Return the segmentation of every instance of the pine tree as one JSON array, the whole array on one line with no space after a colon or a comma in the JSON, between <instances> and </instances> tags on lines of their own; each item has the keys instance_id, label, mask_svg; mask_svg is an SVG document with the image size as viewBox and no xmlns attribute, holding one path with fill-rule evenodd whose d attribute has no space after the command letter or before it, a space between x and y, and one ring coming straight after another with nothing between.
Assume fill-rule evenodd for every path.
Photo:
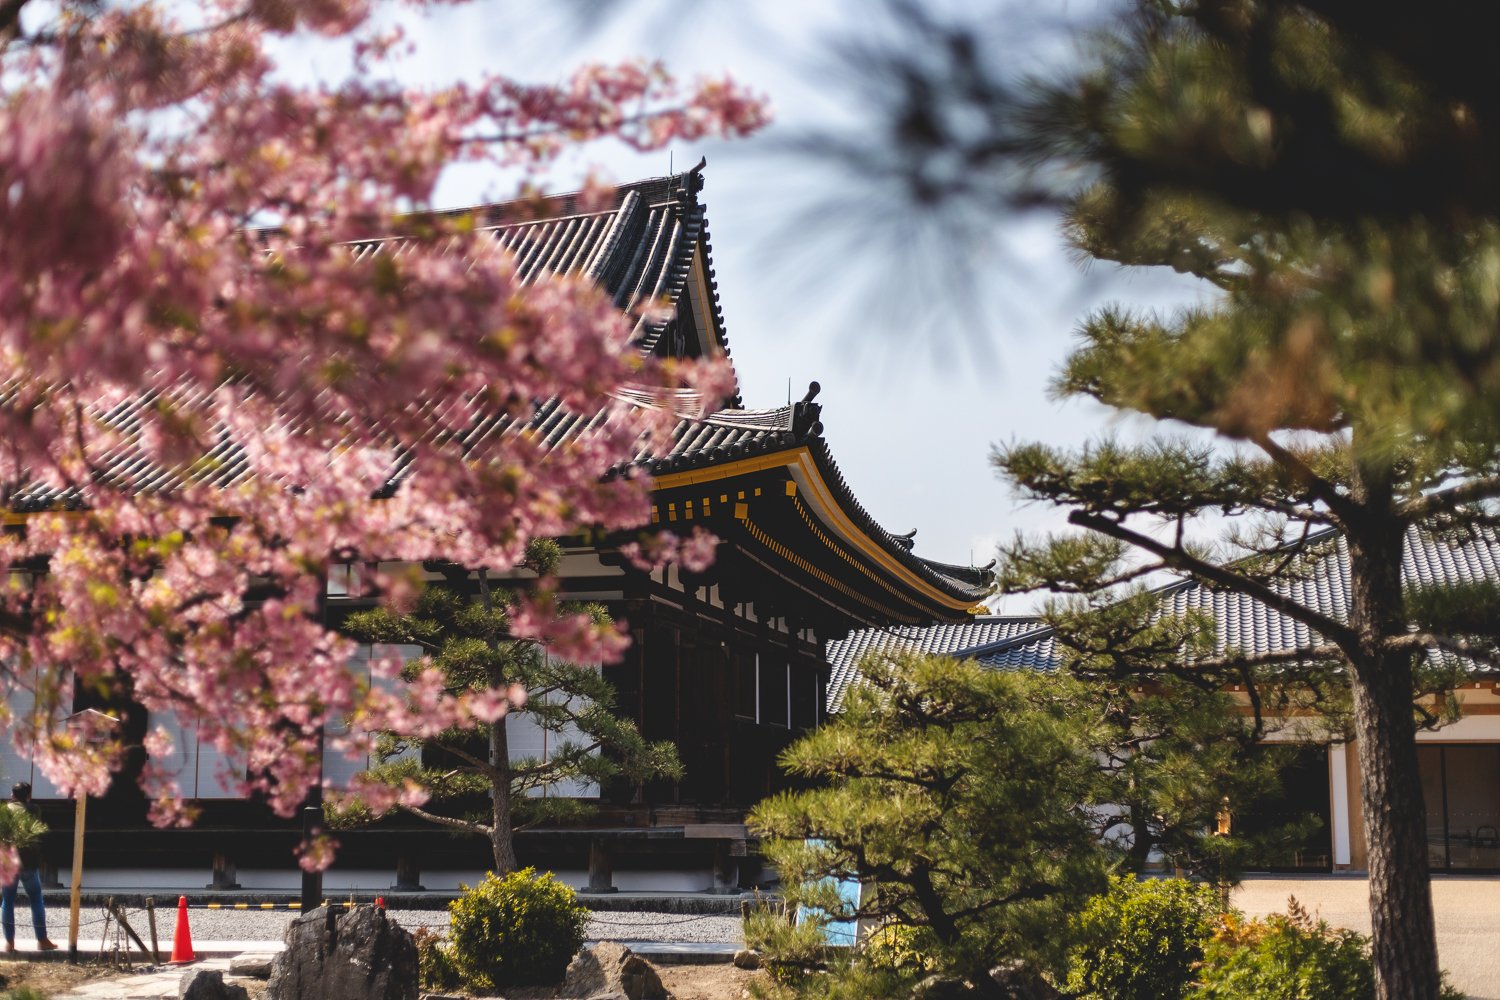
<instances>
[{"instance_id":1,"label":"pine tree","mask_svg":"<svg viewBox=\"0 0 1500 1000\"><path fill-rule=\"evenodd\" d=\"M1302 740L1324 741L1342 737L1347 731L1347 696L1328 671L1300 671L1294 676L1272 668L1218 670L1183 664L1185 652L1200 659L1212 651L1212 622L1201 614L1161 615L1157 594L1146 590L1124 599L1107 592L1094 594L1092 600L1051 604L1045 615L1054 629L1059 670L1079 683L1061 684L1051 690L1070 715L1091 720L1089 752L1099 766L1093 801L1110 804L1096 811L1098 835L1120 851L1119 865L1139 874L1164 861L1172 868L1228 886L1251 860L1276 854L1305 839L1319 821L1312 815L1291 816L1276 824L1220 830L1218 821L1225 804L1274 801L1280 794L1280 770L1292 761L1295 749L1287 743L1264 745L1267 735L1292 725ZM1250 710L1243 711L1230 687L1246 691Z\"/></svg>"},{"instance_id":2,"label":"pine tree","mask_svg":"<svg viewBox=\"0 0 1500 1000\"><path fill-rule=\"evenodd\" d=\"M862 664L863 682L850 689L838 718L786 750L781 763L789 773L814 781L814 787L780 793L755 807L750 826L768 839L762 848L781 874L788 901L837 918L891 921L922 960L914 967L895 971L919 977L930 972L968 983L979 997L1009 997L1012 992L989 975L997 963L1033 973L1061 968L1067 914L1103 887L1107 856L1096 836L1092 809L1099 771L1090 752L1092 719L1067 709L1066 679L990 669L937 657L871 657ZM822 963L821 940L777 920L761 920L746 931L753 944L768 948L773 962ZM801 984L808 995L875 996L894 986L865 962ZM839 881L865 884L858 905L841 904L832 886Z\"/></svg>"},{"instance_id":3,"label":"pine tree","mask_svg":"<svg viewBox=\"0 0 1500 1000\"><path fill-rule=\"evenodd\" d=\"M524 689L498 721L451 729L423 738L385 732L376 743L376 765L359 780L396 788L415 781L431 795L425 805L400 805L409 814L451 829L486 836L492 847L497 875L517 870L514 833L540 823L582 819L591 805L578 797L555 793L561 785L579 782L601 785L612 780L641 782L658 777L680 778L682 767L670 742L647 743L631 721L614 714L614 689L596 668L553 658L538 643L510 638L508 609L515 595L491 587L481 571L478 598L452 586L436 585L425 590L409 614L382 608L351 615L347 632L365 642L416 645L442 673L450 693ZM511 756L505 719L530 720L553 742L545 759ZM524 565L545 576L555 564L560 551L551 541L532 541ZM338 825L353 826L371 818L356 799L333 818ZM597 624L609 621L602 605L562 608L564 615L587 611ZM404 679L413 681L427 660L411 663ZM489 800L483 812L474 808L483 798Z\"/></svg>"},{"instance_id":4,"label":"pine tree","mask_svg":"<svg viewBox=\"0 0 1500 1000\"><path fill-rule=\"evenodd\" d=\"M1085 595L1129 585L1156 570L1248 596L1308 629L1307 645L1270 656L1199 657L1194 666L1219 675L1306 666L1347 679L1362 771L1377 989L1380 1000L1434 1000L1439 984L1414 736L1453 679L1433 664L1458 660L1495 670L1500 589L1487 586L1404 591L1400 565L1409 538L1440 533L1451 545L1493 537L1500 482L1500 237L1492 179L1500 137L1492 77L1494 38L1471 27L1471 11L1445 0L1432 7L1323 0L1146 0L1104 27L1071 59L1024 86L1008 76L980 10L948 16L902 0L891 0L906 29L886 50L859 50L864 77L884 100L885 130L872 129L857 150L832 150L880 185L902 181L916 210L976 227L1021 205L1065 206L1068 233L1081 258L1196 275L1217 297L1203 308L1164 317L1111 308L1089 318L1056 392L1208 432L1202 437L1131 447L1104 440L1070 455L1037 444L1002 447L999 467L1024 495L1065 506L1084 538L1012 549L1012 582ZM1347 559L1351 604L1336 616L1298 599L1289 583L1319 557ZM1204 545L1191 525L1210 513L1230 522L1223 546Z\"/></svg>"},{"instance_id":5,"label":"pine tree","mask_svg":"<svg viewBox=\"0 0 1500 1000\"><path fill-rule=\"evenodd\" d=\"M1448 544L1490 544L1500 451L1485 401L1444 385L1433 368L1406 368L1381 357L1382 348L1419 336L1420 317L1400 298L1326 286L1307 252L1282 257L1281 279L1298 289L1287 302L1275 280L1232 282L1220 304L1163 319L1107 310L1085 323L1083 343L1057 382L1059 393L1209 428L1242 447L1229 451L1172 439L1133 448L1106 441L1069 455L1047 446L1019 444L999 449L995 461L1023 495L1068 507L1069 521L1089 534L1010 548L1008 574L1012 589L1041 588L1095 594L1157 570L1248 596L1310 630L1306 645L1259 655L1246 651L1197 658L1189 642L1151 668L1226 680L1311 670L1310 683L1338 670L1349 684L1363 783L1375 959L1382 997L1437 997L1439 980L1427 867L1425 817L1414 742L1417 723L1441 721L1433 707L1455 682L1452 656L1495 668L1500 590L1491 585L1403 590L1402 553L1410 533L1441 535ZM1316 559L1347 558L1351 600L1346 615L1334 616L1290 586ZM1195 542L1188 526L1207 513L1238 523L1218 548ZM1482 253L1455 276L1456 296L1480 284ZM1439 407L1452 419L1415 431L1412 415ZM1334 256L1358 252L1337 236L1324 236L1319 249ZM1278 233L1242 236L1241 246L1264 248ZM1202 247L1207 239L1184 226L1181 241ZM1088 221L1079 217L1080 245L1087 242Z\"/></svg>"}]
</instances>

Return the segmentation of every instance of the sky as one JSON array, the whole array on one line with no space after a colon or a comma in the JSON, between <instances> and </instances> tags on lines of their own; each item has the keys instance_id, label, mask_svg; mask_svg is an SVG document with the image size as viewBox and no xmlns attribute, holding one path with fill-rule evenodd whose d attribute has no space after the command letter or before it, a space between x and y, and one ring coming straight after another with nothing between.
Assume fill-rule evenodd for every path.
<instances>
[{"instance_id":1,"label":"sky","mask_svg":"<svg viewBox=\"0 0 1500 1000\"><path fill-rule=\"evenodd\" d=\"M868 0L771 0L749 5L710 0L622 0L588 14L559 0L550 5L479 2L406 24L418 52L402 74L414 82L439 82L497 72L532 81L554 81L583 61L661 60L682 79L727 73L770 98L776 123L752 140L686 145L644 156L603 144L564 161L551 181L558 190L573 187L590 167L622 182L684 169L706 156L704 200L727 334L746 406L771 408L802 397L811 381L820 382L825 437L849 485L875 519L898 534L917 528L916 553L942 562L981 565L993 558L996 543L1013 535L1060 529L1065 515L1051 508L1021 504L995 476L988 457L994 444L1020 439L1072 446L1102 434L1141 438L1151 429L1140 419L1122 421L1098 405L1050 400L1046 386L1069 349L1078 322L1092 309L1112 300L1139 307L1168 308L1203 299L1201 287L1175 273L1099 266L1085 271L1069 257L1057 234L1056 220L1041 215L998 219L987 241L944 263L967 270L974 294L957 302L948 283L932 278L933 256L863 239L865 225L891 209L870 198L835 216L817 206L849 189L837 165L781 152L789 138L857 123L861 109L830 69L830 42L873 31ZM437 199L444 208L507 196L506 179L468 169L445 176ZM301 71L336 74L312 52Z\"/></svg>"}]
</instances>

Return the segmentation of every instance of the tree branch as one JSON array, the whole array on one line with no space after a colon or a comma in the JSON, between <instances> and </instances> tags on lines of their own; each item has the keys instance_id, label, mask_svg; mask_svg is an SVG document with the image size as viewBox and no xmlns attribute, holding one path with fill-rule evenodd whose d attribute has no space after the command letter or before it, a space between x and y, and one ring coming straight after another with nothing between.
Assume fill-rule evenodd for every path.
<instances>
[{"instance_id":1,"label":"tree branch","mask_svg":"<svg viewBox=\"0 0 1500 1000\"><path fill-rule=\"evenodd\" d=\"M1462 638L1428 633L1411 633L1390 640L1389 645L1392 649L1416 651L1435 648L1452 654L1474 660L1496 669L1500 669L1500 652L1493 643L1474 643Z\"/></svg>"},{"instance_id":2,"label":"tree branch","mask_svg":"<svg viewBox=\"0 0 1500 1000\"><path fill-rule=\"evenodd\" d=\"M1319 475L1296 454L1280 445L1265 432L1255 432L1249 439L1264 452L1271 460L1289 472L1309 490L1314 496L1328 507L1328 519L1339 525L1347 524L1359 516L1359 507L1354 501L1340 493L1332 482Z\"/></svg>"},{"instance_id":3,"label":"tree branch","mask_svg":"<svg viewBox=\"0 0 1500 1000\"><path fill-rule=\"evenodd\" d=\"M1468 480L1450 487L1432 492L1415 499L1396 505L1396 515L1409 523L1414 523L1436 514L1451 512L1466 504L1500 496L1500 475Z\"/></svg>"},{"instance_id":4,"label":"tree branch","mask_svg":"<svg viewBox=\"0 0 1500 1000\"><path fill-rule=\"evenodd\" d=\"M421 819L440 825L473 833L489 835L490 828L474 821L455 818L429 812L419 807L402 804L399 808Z\"/></svg>"},{"instance_id":5,"label":"tree branch","mask_svg":"<svg viewBox=\"0 0 1500 1000\"><path fill-rule=\"evenodd\" d=\"M1237 670L1270 665L1311 661L1343 660L1346 655L1340 646L1330 643L1323 643L1304 646L1252 656L1235 655L1188 661L1191 667L1202 670Z\"/></svg>"},{"instance_id":6,"label":"tree branch","mask_svg":"<svg viewBox=\"0 0 1500 1000\"><path fill-rule=\"evenodd\" d=\"M442 749L455 755L466 761L477 770L492 780L500 780L503 776L498 769L491 766L489 762L473 755L460 747L449 743L439 742Z\"/></svg>"},{"instance_id":7,"label":"tree branch","mask_svg":"<svg viewBox=\"0 0 1500 1000\"><path fill-rule=\"evenodd\" d=\"M1300 622L1346 649L1356 645L1356 636L1349 627L1333 618L1318 613L1267 586L1224 567L1193 556L1180 548L1166 545L1149 536L1130 529L1112 519L1075 510L1069 516L1069 522L1127 543L1155 555L1170 567L1251 597L1294 620Z\"/></svg>"}]
</instances>

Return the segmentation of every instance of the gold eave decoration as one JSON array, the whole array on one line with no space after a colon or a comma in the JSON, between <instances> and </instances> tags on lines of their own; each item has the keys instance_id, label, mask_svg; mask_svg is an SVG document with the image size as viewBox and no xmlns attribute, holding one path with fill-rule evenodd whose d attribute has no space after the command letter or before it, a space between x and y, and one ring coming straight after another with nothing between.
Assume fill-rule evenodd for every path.
<instances>
[{"instance_id":1,"label":"gold eave decoration","mask_svg":"<svg viewBox=\"0 0 1500 1000\"><path fill-rule=\"evenodd\" d=\"M654 481L656 490L668 490L707 483L780 467L787 468L799 496L812 508L818 518L844 541L893 577L930 601L955 611L968 612L973 605L971 601L950 596L927 581L885 549L854 523L838 504L807 447L803 446L790 450L742 459L722 464L658 476Z\"/></svg>"}]
</instances>

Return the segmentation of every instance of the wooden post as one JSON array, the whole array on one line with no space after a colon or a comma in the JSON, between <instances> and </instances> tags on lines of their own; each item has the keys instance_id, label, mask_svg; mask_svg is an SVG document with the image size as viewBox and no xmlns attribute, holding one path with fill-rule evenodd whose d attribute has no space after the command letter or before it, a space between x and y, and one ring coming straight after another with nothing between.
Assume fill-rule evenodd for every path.
<instances>
[{"instance_id":1,"label":"wooden post","mask_svg":"<svg viewBox=\"0 0 1500 1000\"><path fill-rule=\"evenodd\" d=\"M417 859L410 854L404 853L398 856L396 867L396 882L390 888L394 891L425 891L424 887L420 882L420 868Z\"/></svg>"},{"instance_id":2,"label":"wooden post","mask_svg":"<svg viewBox=\"0 0 1500 1000\"><path fill-rule=\"evenodd\" d=\"M589 853L589 881L585 893L612 893L616 891L612 881L612 858L608 846L602 838L591 838Z\"/></svg>"},{"instance_id":3,"label":"wooden post","mask_svg":"<svg viewBox=\"0 0 1500 1000\"><path fill-rule=\"evenodd\" d=\"M70 897L69 949L68 959L71 964L78 964L78 948L82 874L87 793L81 791L77 797L71 876Z\"/></svg>"},{"instance_id":4,"label":"wooden post","mask_svg":"<svg viewBox=\"0 0 1500 1000\"><path fill-rule=\"evenodd\" d=\"M151 943L151 951L153 963L157 965L162 964L161 960L154 902L154 897L147 897L146 902Z\"/></svg>"}]
</instances>

